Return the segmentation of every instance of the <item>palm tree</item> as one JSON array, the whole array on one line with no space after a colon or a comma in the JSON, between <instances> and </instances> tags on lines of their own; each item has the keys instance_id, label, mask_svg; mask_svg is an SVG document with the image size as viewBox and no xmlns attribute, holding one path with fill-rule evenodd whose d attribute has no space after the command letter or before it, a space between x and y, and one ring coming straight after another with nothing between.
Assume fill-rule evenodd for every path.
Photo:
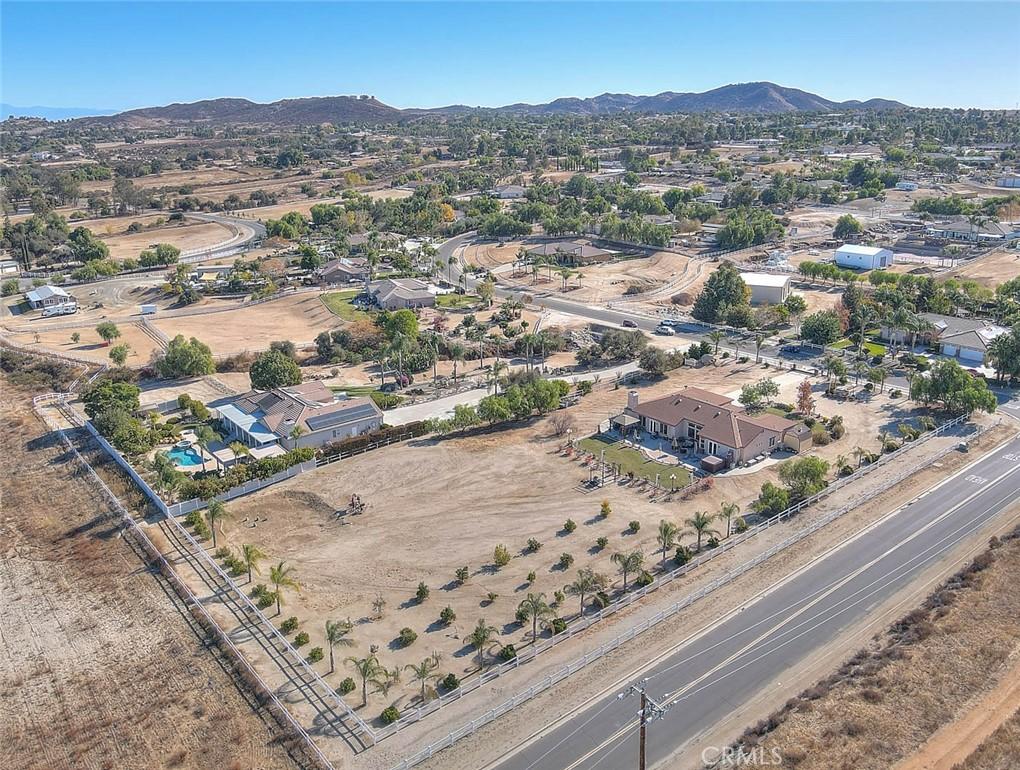
<instances>
[{"instance_id":1,"label":"palm tree","mask_svg":"<svg viewBox=\"0 0 1020 770\"><path fill-rule=\"evenodd\" d=\"M726 537L728 538L731 534L731 518L740 513L740 506L734 502L725 502L721 504L719 517L725 518L727 524L726 529Z\"/></svg>"},{"instance_id":2,"label":"palm tree","mask_svg":"<svg viewBox=\"0 0 1020 770\"><path fill-rule=\"evenodd\" d=\"M459 362L464 360L465 352L464 346L458 343L451 343L448 349L449 355L453 363L453 379L456 383L457 373L457 367Z\"/></svg>"},{"instance_id":3,"label":"palm tree","mask_svg":"<svg viewBox=\"0 0 1020 770\"><path fill-rule=\"evenodd\" d=\"M518 611L523 610L526 615L531 619L533 627L532 640L532 644L537 640L537 628L539 620L552 614L552 609L545 600L544 593L535 594L529 593L526 598L519 604Z\"/></svg>"},{"instance_id":4,"label":"palm tree","mask_svg":"<svg viewBox=\"0 0 1020 770\"><path fill-rule=\"evenodd\" d=\"M240 460L238 458L250 456L251 453L249 448L243 443L239 441L234 441L229 444L229 447L234 454L236 460Z\"/></svg>"},{"instance_id":5,"label":"palm tree","mask_svg":"<svg viewBox=\"0 0 1020 770\"><path fill-rule=\"evenodd\" d=\"M202 454L202 465L203 473L205 470L205 455L210 444L220 439L220 435L207 425L202 425L196 429L195 434L197 443L203 451ZM218 459L216 461L218 468Z\"/></svg>"},{"instance_id":6,"label":"palm tree","mask_svg":"<svg viewBox=\"0 0 1020 770\"><path fill-rule=\"evenodd\" d=\"M579 614L583 616L585 597L605 589L607 580L605 576L595 572L589 568L579 569L577 576L574 581L564 586L564 590L567 594L579 597Z\"/></svg>"},{"instance_id":7,"label":"palm tree","mask_svg":"<svg viewBox=\"0 0 1020 770\"><path fill-rule=\"evenodd\" d=\"M711 524L715 518L712 514L705 512L697 511L692 518L687 519L685 523L690 527L697 536L697 549L700 553L702 542L703 535L717 535L718 531L711 528Z\"/></svg>"},{"instance_id":8,"label":"palm tree","mask_svg":"<svg viewBox=\"0 0 1020 770\"><path fill-rule=\"evenodd\" d=\"M452 268L456 261L455 257L451 255L448 259L447 263L448 273L448 282L452 284Z\"/></svg>"},{"instance_id":9,"label":"palm tree","mask_svg":"<svg viewBox=\"0 0 1020 770\"><path fill-rule=\"evenodd\" d=\"M388 669L380 665L376 675L368 680L373 686L373 692L382 694L384 697L387 696L391 688L400 681L400 668Z\"/></svg>"},{"instance_id":10,"label":"palm tree","mask_svg":"<svg viewBox=\"0 0 1020 770\"><path fill-rule=\"evenodd\" d=\"M362 698L362 706L367 706L367 685L369 681L373 681L378 678L385 669L380 663L375 655L370 655L364 658L348 657L344 660L353 666L361 680Z\"/></svg>"},{"instance_id":11,"label":"palm tree","mask_svg":"<svg viewBox=\"0 0 1020 770\"><path fill-rule=\"evenodd\" d=\"M250 544L242 545L241 558L247 570L249 584L252 579L252 572L261 574L258 565L261 560L266 558L266 554L259 549L256 545Z\"/></svg>"},{"instance_id":12,"label":"palm tree","mask_svg":"<svg viewBox=\"0 0 1020 770\"><path fill-rule=\"evenodd\" d=\"M664 519L660 521L658 526L657 541L662 553L662 568L665 569L666 555L668 550L676 546L679 534L679 527L674 523Z\"/></svg>"},{"instance_id":13,"label":"palm tree","mask_svg":"<svg viewBox=\"0 0 1020 770\"><path fill-rule=\"evenodd\" d=\"M707 335L708 339L714 344L714 356L718 357L719 347L721 342L725 337L725 333L719 330L714 330Z\"/></svg>"},{"instance_id":14,"label":"palm tree","mask_svg":"<svg viewBox=\"0 0 1020 770\"><path fill-rule=\"evenodd\" d=\"M472 645L477 652L479 666L482 666L484 648L491 643L497 631L495 627L486 625L484 618L478 620L476 627L467 638L468 643Z\"/></svg>"},{"instance_id":15,"label":"palm tree","mask_svg":"<svg viewBox=\"0 0 1020 770\"><path fill-rule=\"evenodd\" d=\"M335 669L334 662L334 648L337 646L353 646L354 642L348 636L353 628L353 624L349 618L345 620L335 621L327 620L325 624L325 639L329 646L330 660L330 673L333 673Z\"/></svg>"},{"instance_id":16,"label":"palm tree","mask_svg":"<svg viewBox=\"0 0 1020 770\"><path fill-rule=\"evenodd\" d=\"M437 677L435 671L439 664L436 656L431 656L424 659L418 664L408 664L404 666L404 671L411 671L413 680L420 682L421 696L423 704L427 700L426 693L426 687L429 681Z\"/></svg>"},{"instance_id":17,"label":"palm tree","mask_svg":"<svg viewBox=\"0 0 1020 770\"><path fill-rule=\"evenodd\" d=\"M574 273L568 268L564 267L558 271L560 276L562 280L562 291L565 291L567 282Z\"/></svg>"},{"instance_id":18,"label":"palm tree","mask_svg":"<svg viewBox=\"0 0 1020 770\"><path fill-rule=\"evenodd\" d=\"M849 462L847 456L843 454L839 454L834 463L836 476L838 477L844 475L844 470L850 468Z\"/></svg>"},{"instance_id":19,"label":"palm tree","mask_svg":"<svg viewBox=\"0 0 1020 770\"><path fill-rule=\"evenodd\" d=\"M761 334L757 334L754 339L755 347L756 359L756 363L760 362L760 351L766 340L766 336Z\"/></svg>"},{"instance_id":20,"label":"palm tree","mask_svg":"<svg viewBox=\"0 0 1020 770\"><path fill-rule=\"evenodd\" d=\"M863 459L868 453L868 451L862 447L858 445L853 449L853 453L857 459L857 466L858 468L862 465Z\"/></svg>"},{"instance_id":21,"label":"palm tree","mask_svg":"<svg viewBox=\"0 0 1020 770\"><path fill-rule=\"evenodd\" d=\"M282 561L276 566L270 568L270 580L275 588L277 608L277 615L281 613L282 597L282 588L290 588L299 591L301 586L298 583L291 575L293 568L284 564L286 563Z\"/></svg>"},{"instance_id":22,"label":"palm tree","mask_svg":"<svg viewBox=\"0 0 1020 770\"><path fill-rule=\"evenodd\" d=\"M623 577L623 591L627 590L629 574L640 570L644 560L644 555L639 549L629 553L616 552L611 557L611 561L618 565Z\"/></svg>"},{"instance_id":23,"label":"palm tree","mask_svg":"<svg viewBox=\"0 0 1020 770\"><path fill-rule=\"evenodd\" d=\"M216 522L225 518L227 512L224 504L221 500L215 499L211 499L207 507L206 516L212 534L213 542L213 547L216 548Z\"/></svg>"}]
</instances>

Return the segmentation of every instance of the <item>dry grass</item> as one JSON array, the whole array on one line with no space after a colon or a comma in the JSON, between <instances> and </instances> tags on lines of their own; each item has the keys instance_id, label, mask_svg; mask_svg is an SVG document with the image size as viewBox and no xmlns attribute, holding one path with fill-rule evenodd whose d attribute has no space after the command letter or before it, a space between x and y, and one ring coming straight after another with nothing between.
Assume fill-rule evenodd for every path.
<instances>
[{"instance_id":1,"label":"dry grass","mask_svg":"<svg viewBox=\"0 0 1020 770\"><path fill-rule=\"evenodd\" d=\"M30 412L26 395L4 383L5 429L0 436L3 503L0 572L4 609L0 617L0 766L12 768L205 768L209 767L286 768L294 766L283 748L274 743L269 728L254 714L226 669L191 628L162 586L121 538L108 516L108 507L79 475L79 467Z\"/></svg>"}]
</instances>

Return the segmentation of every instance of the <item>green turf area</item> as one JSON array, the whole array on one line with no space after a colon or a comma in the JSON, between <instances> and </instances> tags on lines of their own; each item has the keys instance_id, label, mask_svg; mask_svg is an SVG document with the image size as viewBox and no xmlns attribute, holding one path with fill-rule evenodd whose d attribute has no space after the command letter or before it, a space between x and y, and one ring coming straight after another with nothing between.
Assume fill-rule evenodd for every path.
<instances>
[{"instance_id":1,"label":"green turf area","mask_svg":"<svg viewBox=\"0 0 1020 770\"><path fill-rule=\"evenodd\" d=\"M843 349L851 347L853 344L851 340L847 338L843 338L829 346L835 349Z\"/></svg>"},{"instance_id":2,"label":"green turf area","mask_svg":"<svg viewBox=\"0 0 1020 770\"><path fill-rule=\"evenodd\" d=\"M865 349L870 356L884 356L888 349L883 345L872 342L866 342L864 346Z\"/></svg>"},{"instance_id":3,"label":"green turf area","mask_svg":"<svg viewBox=\"0 0 1020 770\"><path fill-rule=\"evenodd\" d=\"M581 440L578 447L600 458L604 449L606 463L619 465L623 474L632 472L639 478L647 477L652 481L658 473L660 485L667 487L671 485L670 474L676 474L675 487L680 488L691 482L691 472L683 466L668 465L648 460L642 453L620 442L596 435Z\"/></svg>"},{"instance_id":4,"label":"green turf area","mask_svg":"<svg viewBox=\"0 0 1020 770\"><path fill-rule=\"evenodd\" d=\"M480 298L476 295L468 294L446 294L436 296L436 306L448 309L458 309L472 307L480 302Z\"/></svg>"},{"instance_id":5,"label":"green turf area","mask_svg":"<svg viewBox=\"0 0 1020 770\"><path fill-rule=\"evenodd\" d=\"M360 310L354 307L351 300L359 294L360 290L351 290L347 291L332 292L321 295L321 299L324 305L332 312L344 320L351 321L370 318L371 314L368 312Z\"/></svg>"},{"instance_id":6,"label":"green turf area","mask_svg":"<svg viewBox=\"0 0 1020 770\"><path fill-rule=\"evenodd\" d=\"M353 397L367 396L374 392L379 392L377 387L373 385L330 385L330 390L337 392L344 392Z\"/></svg>"}]
</instances>

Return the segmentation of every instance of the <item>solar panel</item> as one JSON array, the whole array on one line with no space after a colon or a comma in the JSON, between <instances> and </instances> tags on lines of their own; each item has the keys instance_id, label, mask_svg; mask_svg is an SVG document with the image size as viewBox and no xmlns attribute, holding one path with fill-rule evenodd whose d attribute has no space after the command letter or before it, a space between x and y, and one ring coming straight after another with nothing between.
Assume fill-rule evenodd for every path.
<instances>
[{"instance_id":1,"label":"solar panel","mask_svg":"<svg viewBox=\"0 0 1020 770\"><path fill-rule=\"evenodd\" d=\"M373 404L362 404L326 414L309 417L306 422L310 430L315 431L341 424L375 416L376 412Z\"/></svg>"}]
</instances>

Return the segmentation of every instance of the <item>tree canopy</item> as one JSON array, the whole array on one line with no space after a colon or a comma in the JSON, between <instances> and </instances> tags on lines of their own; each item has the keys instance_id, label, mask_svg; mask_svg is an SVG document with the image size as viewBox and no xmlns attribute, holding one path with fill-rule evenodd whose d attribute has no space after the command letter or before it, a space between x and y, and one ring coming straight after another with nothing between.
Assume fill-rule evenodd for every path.
<instances>
[{"instance_id":1,"label":"tree canopy","mask_svg":"<svg viewBox=\"0 0 1020 770\"><path fill-rule=\"evenodd\" d=\"M275 388L296 385L302 383L302 372L297 363L280 350L272 349L263 353L253 362L249 373L253 389L261 390L270 390Z\"/></svg>"}]
</instances>

